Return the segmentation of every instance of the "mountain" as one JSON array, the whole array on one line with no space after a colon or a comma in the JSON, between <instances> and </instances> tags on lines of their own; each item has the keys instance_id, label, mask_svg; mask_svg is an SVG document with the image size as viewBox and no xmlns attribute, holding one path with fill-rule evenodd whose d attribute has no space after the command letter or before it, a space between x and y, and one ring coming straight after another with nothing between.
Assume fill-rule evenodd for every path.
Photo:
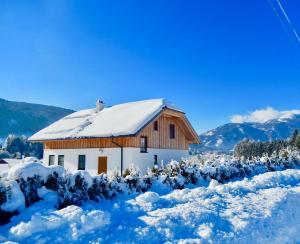
<instances>
[{"instance_id":1,"label":"mountain","mask_svg":"<svg viewBox=\"0 0 300 244\"><path fill-rule=\"evenodd\" d=\"M26 135L31 135L41 129L52 123L57 120L75 111L72 110L52 106L36 104L21 102L8 101L0 98L0 138L6 138L9 134Z\"/></svg>"},{"instance_id":2,"label":"mountain","mask_svg":"<svg viewBox=\"0 0 300 244\"><path fill-rule=\"evenodd\" d=\"M296 129L300 129L300 114L294 114L294 115L277 119L269 120L265 122L261 123L248 122L242 123L229 123L212 130L211 130L199 136L202 143L200 146L192 146L192 148L201 151L212 151L227 152L233 150L235 145L244 139L249 139L259 141L266 141L283 139L287 139L292 133Z\"/></svg>"}]
</instances>

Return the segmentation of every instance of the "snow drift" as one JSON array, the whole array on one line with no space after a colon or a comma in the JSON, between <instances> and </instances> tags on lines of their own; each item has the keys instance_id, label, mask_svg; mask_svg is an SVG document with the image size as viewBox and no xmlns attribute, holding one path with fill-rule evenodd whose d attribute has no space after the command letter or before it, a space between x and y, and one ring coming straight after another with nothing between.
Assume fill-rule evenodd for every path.
<instances>
[{"instance_id":1,"label":"snow drift","mask_svg":"<svg viewBox=\"0 0 300 244\"><path fill-rule=\"evenodd\" d=\"M300 169L288 169L283 171L269 172L241 180L232 181L224 184L219 183L215 180L208 181L206 186L199 186L165 191L161 186L158 188L154 186L148 192L140 194L121 195L110 201L104 200L99 203L93 202L87 202L80 206L71 205L60 210L54 208L55 200L53 191L44 192L45 200L39 202L26 209L19 215L13 218L10 224L0 227L0 242L8 241L28 243L46 243L50 242L59 243L69 242L74 243L254 243L298 243L300 239L299 227L300 223L300 209L298 205L300 198Z\"/></svg>"}]
</instances>

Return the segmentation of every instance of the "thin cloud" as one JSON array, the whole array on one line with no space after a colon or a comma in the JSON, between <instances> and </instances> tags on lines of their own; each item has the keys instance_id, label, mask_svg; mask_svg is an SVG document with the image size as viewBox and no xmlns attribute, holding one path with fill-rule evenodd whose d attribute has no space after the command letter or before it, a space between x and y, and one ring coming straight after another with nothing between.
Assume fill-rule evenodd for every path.
<instances>
[{"instance_id":1,"label":"thin cloud","mask_svg":"<svg viewBox=\"0 0 300 244\"><path fill-rule=\"evenodd\" d=\"M251 112L247 115L234 115L230 117L231 122L234 123L264 123L273 120L282 120L292 118L296 115L300 114L300 110L296 110L280 111L276 110L271 107L267 107L267 108Z\"/></svg>"}]
</instances>

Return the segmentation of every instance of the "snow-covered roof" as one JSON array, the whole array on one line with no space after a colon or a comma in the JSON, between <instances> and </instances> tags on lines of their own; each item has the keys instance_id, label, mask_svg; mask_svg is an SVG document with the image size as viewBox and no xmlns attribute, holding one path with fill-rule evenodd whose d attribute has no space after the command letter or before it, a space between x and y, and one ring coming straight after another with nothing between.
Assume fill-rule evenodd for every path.
<instances>
[{"instance_id":1,"label":"snow-covered roof","mask_svg":"<svg viewBox=\"0 0 300 244\"><path fill-rule=\"evenodd\" d=\"M164 99L154 99L150 100L147 100L120 104L105 108L97 113L95 108L83 110L70 114L38 132L28 139L32 141L38 141L60 139L75 138L104 137L121 136L134 135L156 116L165 108L167 108L182 112L182 111L174 106Z\"/></svg>"},{"instance_id":2,"label":"snow-covered roof","mask_svg":"<svg viewBox=\"0 0 300 244\"><path fill-rule=\"evenodd\" d=\"M5 158L1 160L5 161L5 162L11 167L21 162L21 159L9 158Z\"/></svg>"}]
</instances>

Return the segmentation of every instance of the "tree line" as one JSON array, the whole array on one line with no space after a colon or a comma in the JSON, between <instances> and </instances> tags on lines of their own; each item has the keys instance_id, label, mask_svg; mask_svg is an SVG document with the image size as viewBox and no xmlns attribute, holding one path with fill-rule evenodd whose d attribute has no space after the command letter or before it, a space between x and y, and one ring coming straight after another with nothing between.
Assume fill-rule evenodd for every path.
<instances>
[{"instance_id":1,"label":"tree line","mask_svg":"<svg viewBox=\"0 0 300 244\"><path fill-rule=\"evenodd\" d=\"M286 140L280 140L270 141L266 142L254 141L247 139L242 141L235 146L234 151L234 155L239 158L243 157L249 159L251 159L255 157L270 156L274 155L278 156L283 150L289 149L294 150L294 149L299 150L300 148L300 137L299 130L295 129L290 138Z\"/></svg>"},{"instance_id":2,"label":"tree line","mask_svg":"<svg viewBox=\"0 0 300 244\"><path fill-rule=\"evenodd\" d=\"M39 159L43 157L43 145L40 143L35 143L29 142L27 137L23 136L11 135L9 135L6 140L0 152L0 159L3 158L20 158L29 156L33 156L39 158Z\"/></svg>"}]
</instances>

